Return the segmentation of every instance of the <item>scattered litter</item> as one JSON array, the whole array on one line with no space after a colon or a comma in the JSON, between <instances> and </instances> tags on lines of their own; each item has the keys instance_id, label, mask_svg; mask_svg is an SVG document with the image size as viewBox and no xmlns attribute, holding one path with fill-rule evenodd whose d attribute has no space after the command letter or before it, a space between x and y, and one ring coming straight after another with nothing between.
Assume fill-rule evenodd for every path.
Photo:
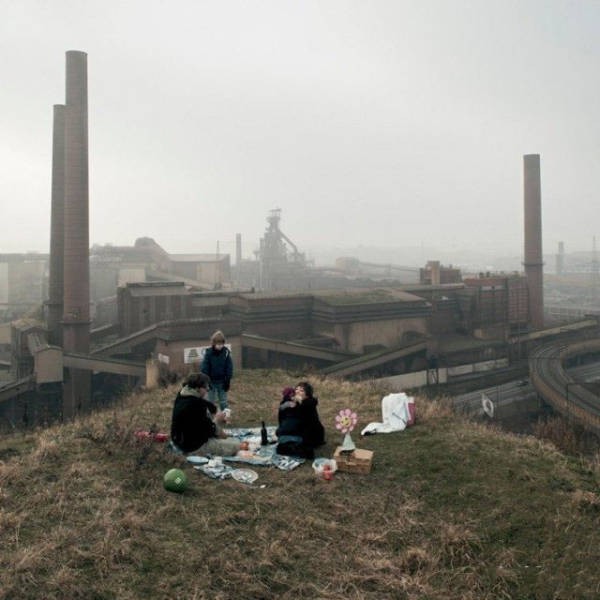
<instances>
[{"instance_id":1,"label":"scattered litter","mask_svg":"<svg viewBox=\"0 0 600 600\"><path fill-rule=\"evenodd\" d=\"M134 436L139 440L147 439L151 439L157 442L166 442L169 438L169 434L162 432L155 432L149 431L139 430L134 432Z\"/></svg>"},{"instance_id":2,"label":"scattered litter","mask_svg":"<svg viewBox=\"0 0 600 600\"><path fill-rule=\"evenodd\" d=\"M231 473L231 477L235 480L242 483L248 484L252 484L258 478L258 474L254 471L249 469L234 469Z\"/></svg>"},{"instance_id":3,"label":"scattered litter","mask_svg":"<svg viewBox=\"0 0 600 600\"><path fill-rule=\"evenodd\" d=\"M481 400L482 408L485 414L490 418L494 418L494 403L485 393L481 393Z\"/></svg>"},{"instance_id":4,"label":"scattered litter","mask_svg":"<svg viewBox=\"0 0 600 600\"><path fill-rule=\"evenodd\" d=\"M228 465L223 464L214 466L210 466L207 464L199 466L196 466L193 468L202 472L209 477L213 479L222 480L229 478L235 469Z\"/></svg>"},{"instance_id":5,"label":"scattered litter","mask_svg":"<svg viewBox=\"0 0 600 600\"><path fill-rule=\"evenodd\" d=\"M254 452L250 451L240 451L237 455L224 457L223 460L229 462L239 462L253 465L254 466L274 466L285 471L290 471L305 462L303 458L278 455L276 452L276 448L273 444L266 446L262 446Z\"/></svg>"},{"instance_id":6,"label":"scattered litter","mask_svg":"<svg viewBox=\"0 0 600 600\"><path fill-rule=\"evenodd\" d=\"M272 457L272 464L281 470L286 471L290 471L294 469L305 462L305 459L297 457L288 456L280 455L274 453Z\"/></svg>"}]
</instances>

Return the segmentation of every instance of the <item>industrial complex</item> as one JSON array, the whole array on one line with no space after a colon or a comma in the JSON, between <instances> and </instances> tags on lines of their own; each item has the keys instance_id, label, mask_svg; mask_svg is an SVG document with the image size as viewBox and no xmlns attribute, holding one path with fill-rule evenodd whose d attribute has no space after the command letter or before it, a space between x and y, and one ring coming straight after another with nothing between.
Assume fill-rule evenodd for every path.
<instances>
[{"instance_id":1,"label":"industrial complex","mask_svg":"<svg viewBox=\"0 0 600 600\"><path fill-rule=\"evenodd\" d=\"M523 156L524 210L524 272L461 273L461 269L432 260L418 269L389 264L364 263L353 257L341 257L329 268L317 268L282 230L282 211L275 207L267 216L267 227L253 259L242 259L242 234L236 234L236 254L171 254L152 238L139 238L130 246L91 246L89 240L87 93L87 54L77 51L66 52L66 100L54 108L50 238L50 254L0 255L0 429L71 418L106 403L120 390L137 385L156 386L197 368L202 351L214 329L225 330L237 368L279 367L353 378L387 378L400 388L448 385L455 379L476 376L507 380L528 373L529 359L549 344L560 344L566 361L577 352L566 347L583 348L587 356L596 352L599 309L597 292L579 302L564 301L569 288L568 278L587 277L595 291L599 269L595 249L589 276L569 271L563 247L559 248L550 289L545 278L542 242L540 155L530 154ZM598 427L598 404L586 396L587 413L571 410L579 419ZM543 373L535 369L541 395L561 409L561 399L553 396Z\"/></svg>"}]
</instances>

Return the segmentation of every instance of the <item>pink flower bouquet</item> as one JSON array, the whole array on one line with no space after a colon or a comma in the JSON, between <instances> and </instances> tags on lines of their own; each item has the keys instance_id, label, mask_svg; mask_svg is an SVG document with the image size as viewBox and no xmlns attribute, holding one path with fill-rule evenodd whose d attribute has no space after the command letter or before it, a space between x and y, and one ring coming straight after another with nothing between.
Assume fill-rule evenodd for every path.
<instances>
[{"instance_id":1,"label":"pink flower bouquet","mask_svg":"<svg viewBox=\"0 0 600 600\"><path fill-rule=\"evenodd\" d=\"M336 424L336 428L340 431L345 434L351 432L357 424L357 414L348 408L341 410L335 418Z\"/></svg>"}]
</instances>

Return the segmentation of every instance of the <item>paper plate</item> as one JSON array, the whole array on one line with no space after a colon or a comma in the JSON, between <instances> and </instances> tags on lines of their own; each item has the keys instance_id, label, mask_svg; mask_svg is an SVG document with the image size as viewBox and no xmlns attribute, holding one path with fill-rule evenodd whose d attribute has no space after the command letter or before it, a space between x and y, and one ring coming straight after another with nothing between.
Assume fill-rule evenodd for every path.
<instances>
[{"instance_id":1,"label":"paper plate","mask_svg":"<svg viewBox=\"0 0 600 600\"><path fill-rule=\"evenodd\" d=\"M254 471L249 469L236 469L231 472L231 477L237 481L248 484L252 484L258 478L258 474Z\"/></svg>"},{"instance_id":2,"label":"paper plate","mask_svg":"<svg viewBox=\"0 0 600 600\"><path fill-rule=\"evenodd\" d=\"M197 465L201 465L206 464L208 463L209 459L203 456L189 456L186 458L187 462Z\"/></svg>"}]
</instances>

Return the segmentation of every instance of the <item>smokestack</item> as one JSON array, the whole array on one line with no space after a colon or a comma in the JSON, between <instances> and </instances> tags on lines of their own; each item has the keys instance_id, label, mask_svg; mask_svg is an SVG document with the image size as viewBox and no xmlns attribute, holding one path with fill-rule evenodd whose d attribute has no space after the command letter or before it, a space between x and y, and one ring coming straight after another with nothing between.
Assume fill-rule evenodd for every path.
<instances>
[{"instance_id":1,"label":"smokestack","mask_svg":"<svg viewBox=\"0 0 600 600\"><path fill-rule=\"evenodd\" d=\"M560 241L558 244L558 253L556 257L556 273L561 276L564 272L564 242Z\"/></svg>"},{"instance_id":2,"label":"smokestack","mask_svg":"<svg viewBox=\"0 0 600 600\"><path fill-rule=\"evenodd\" d=\"M531 325L535 329L542 329L544 324L543 313L543 269L542 246L541 202L540 157L537 153L529 155L524 155L524 262L525 274L529 291L529 309Z\"/></svg>"},{"instance_id":3,"label":"smokestack","mask_svg":"<svg viewBox=\"0 0 600 600\"><path fill-rule=\"evenodd\" d=\"M242 248L241 233L236 233L236 266L239 267L241 263L242 257Z\"/></svg>"},{"instance_id":4,"label":"smokestack","mask_svg":"<svg viewBox=\"0 0 600 600\"><path fill-rule=\"evenodd\" d=\"M65 160L64 239L64 298L63 339L65 352L89 354L89 333L90 319L89 296L89 230L88 147L87 57L86 52L68 51L66 55ZM64 416L69 418L89 405L91 376L89 371L70 369L65 384L63 407Z\"/></svg>"},{"instance_id":5,"label":"smokestack","mask_svg":"<svg viewBox=\"0 0 600 600\"><path fill-rule=\"evenodd\" d=\"M65 105L54 105L53 110L52 176L51 191L51 224L50 247L49 280L49 298L47 304L47 325L50 343L62 347L63 288L64 283L63 270L64 242L64 196L65 122Z\"/></svg>"}]
</instances>

